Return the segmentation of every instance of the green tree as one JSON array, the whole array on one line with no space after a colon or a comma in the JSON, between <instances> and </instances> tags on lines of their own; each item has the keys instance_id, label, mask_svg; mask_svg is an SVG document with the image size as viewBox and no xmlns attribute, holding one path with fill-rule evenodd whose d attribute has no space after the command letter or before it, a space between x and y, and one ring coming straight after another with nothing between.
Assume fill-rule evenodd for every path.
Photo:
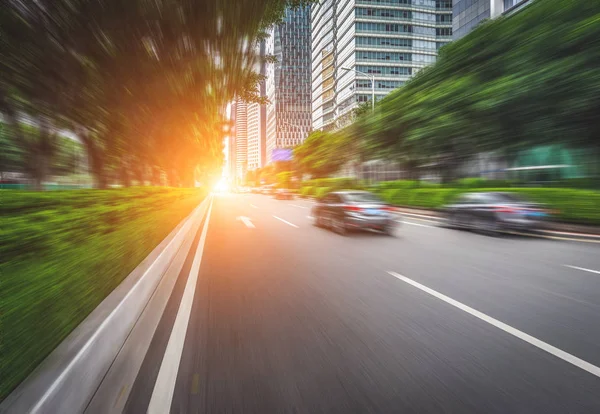
<instances>
[{"instance_id":1,"label":"green tree","mask_svg":"<svg viewBox=\"0 0 600 414\"><path fill-rule=\"evenodd\" d=\"M11 135L21 151L36 159L35 179L41 182L56 151L56 129L67 128L76 131L87 151L91 169L99 188L107 185L109 171L118 172L122 183L129 184L132 169L141 183L148 171L156 184L161 174L167 174L169 185L191 185L199 161L214 167L221 159L222 125L226 103L236 96L248 101L264 101L256 87L263 77L254 71L261 63L253 47L264 35L265 29L280 18L285 7L307 4L301 0L235 0L228 2L177 0L148 1L144 0L38 0L34 2L7 0L0 11L0 110L13 131ZM39 129L38 135L27 137L22 127L24 117L33 119Z\"/></svg>"}]
</instances>

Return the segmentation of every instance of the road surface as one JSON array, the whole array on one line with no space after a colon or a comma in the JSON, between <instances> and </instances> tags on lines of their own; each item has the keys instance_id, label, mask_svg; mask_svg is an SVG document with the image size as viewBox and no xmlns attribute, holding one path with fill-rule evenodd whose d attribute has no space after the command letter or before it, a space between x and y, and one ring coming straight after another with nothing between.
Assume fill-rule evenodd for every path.
<instances>
[{"instance_id":1,"label":"road surface","mask_svg":"<svg viewBox=\"0 0 600 414\"><path fill-rule=\"evenodd\" d=\"M407 216L394 238L369 232L344 237L312 225L309 200L278 201L263 195L245 194L215 195L208 218L198 234L134 383L127 391L125 413L183 413L600 413L600 244L507 236L491 237L470 232L441 228L429 221Z\"/></svg>"}]
</instances>

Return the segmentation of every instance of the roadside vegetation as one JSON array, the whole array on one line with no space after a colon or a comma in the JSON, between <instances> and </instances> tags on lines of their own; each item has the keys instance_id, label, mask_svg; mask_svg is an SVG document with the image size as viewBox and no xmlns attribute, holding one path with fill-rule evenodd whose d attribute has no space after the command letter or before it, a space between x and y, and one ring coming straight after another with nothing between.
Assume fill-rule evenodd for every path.
<instances>
[{"instance_id":1,"label":"roadside vegetation","mask_svg":"<svg viewBox=\"0 0 600 414\"><path fill-rule=\"evenodd\" d=\"M2 262L0 285L0 401L21 381L148 255L203 199L207 192L197 189L149 188L131 188L114 190L80 190L41 192L0 190L2 225L0 229L0 255Z\"/></svg>"}]
</instances>

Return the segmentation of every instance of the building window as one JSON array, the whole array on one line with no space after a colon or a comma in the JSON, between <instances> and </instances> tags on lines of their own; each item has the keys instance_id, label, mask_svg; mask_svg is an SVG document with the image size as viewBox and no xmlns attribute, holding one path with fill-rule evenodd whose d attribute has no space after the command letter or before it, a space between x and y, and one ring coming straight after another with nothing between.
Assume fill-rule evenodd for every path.
<instances>
[{"instance_id":1,"label":"building window","mask_svg":"<svg viewBox=\"0 0 600 414\"><path fill-rule=\"evenodd\" d=\"M386 67L376 66L365 66L357 65L356 68L359 71L370 74L395 75L412 75L412 68L408 67L390 67L384 66Z\"/></svg>"},{"instance_id":2,"label":"building window","mask_svg":"<svg viewBox=\"0 0 600 414\"><path fill-rule=\"evenodd\" d=\"M451 36L452 34L452 28L436 28L436 36Z\"/></svg>"},{"instance_id":3,"label":"building window","mask_svg":"<svg viewBox=\"0 0 600 414\"><path fill-rule=\"evenodd\" d=\"M408 53L388 52L356 51L356 60L359 61L412 61L412 54Z\"/></svg>"},{"instance_id":4,"label":"building window","mask_svg":"<svg viewBox=\"0 0 600 414\"><path fill-rule=\"evenodd\" d=\"M407 33L413 33L413 25L392 24L374 23L360 22L356 22L356 28L357 32L377 32L388 33L392 32Z\"/></svg>"}]
</instances>

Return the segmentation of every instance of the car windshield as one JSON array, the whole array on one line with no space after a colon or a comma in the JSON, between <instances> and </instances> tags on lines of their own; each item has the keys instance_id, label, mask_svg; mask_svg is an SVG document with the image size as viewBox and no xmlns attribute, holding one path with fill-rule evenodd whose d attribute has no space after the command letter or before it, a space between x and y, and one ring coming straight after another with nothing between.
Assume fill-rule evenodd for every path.
<instances>
[{"instance_id":1,"label":"car windshield","mask_svg":"<svg viewBox=\"0 0 600 414\"><path fill-rule=\"evenodd\" d=\"M382 203L383 201L377 196L371 193L348 193L343 195L344 199L350 202L357 203Z\"/></svg>"}]
</instances>

